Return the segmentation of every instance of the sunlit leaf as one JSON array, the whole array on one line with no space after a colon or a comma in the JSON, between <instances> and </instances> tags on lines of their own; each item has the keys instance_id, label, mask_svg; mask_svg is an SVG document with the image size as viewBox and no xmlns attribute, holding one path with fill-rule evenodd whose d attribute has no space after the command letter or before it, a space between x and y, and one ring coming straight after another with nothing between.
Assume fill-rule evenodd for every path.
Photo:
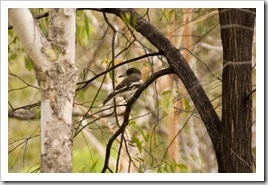
<instances>
[{"instance_id":1,"label":"sunlit leaf","mask_svg":"<svg viewBox=\"0 0 268 185\"><path fill-rule=\"evenodd\" d=\"M134 124L135 126L136 122L137 121L131 120L130 119L128 126L129 124L129 126Z\"/></svg>"},{"instance_id":2,"label":"sunlit leaf","mask_svg":"<svg viewBox=\"0 0 268 185\"><path fill-rule=\"evenodd\" d=\"M107 58L106 58L102 60L100 64L101 65L106 64L107 65L112 61Z\"/></svg>"},{"instance_id":3,"label":"sunlit leaf","mask_svg":"<svg viewBox=\"0 0 268 185\"><path fill-rule=\"evenodd\" d=\"M162 95L166 95L171 93L173 91L169 90L166 90L162 92Z\"/></svg>"},{"instance_id":4,"label":"sunlit leaf","mask_svg":"<svg viewBox=\"0 0 268 185\"><path fill-rule=\"evenodd\" d=\"M190 110L190 106L189 102L187 98L183 98L184 108L185 112L184 110L184 117L187 117L188 113Z\"/></svg>"},{"instance_id":5,"label":"sunlit leaf","mask_svg":"<svg viewBox=\"0 0 268 185\"><path fill-rule=\"evenodd\" d=\"M120 64L122 61L123 60L115 60L115 65Z\"/></svg>"},{"instance_id":6,"label":"sunlit leaf","mask_svg":"<svg viewBox=\"0 0 268 185\"><path fill-rule=\"evenodd\" d=\"M121 18L125 23L125 24L130 25L130 14L128 13L120 13L120 15L119 15Z\"/></svg>"}]
</instances>

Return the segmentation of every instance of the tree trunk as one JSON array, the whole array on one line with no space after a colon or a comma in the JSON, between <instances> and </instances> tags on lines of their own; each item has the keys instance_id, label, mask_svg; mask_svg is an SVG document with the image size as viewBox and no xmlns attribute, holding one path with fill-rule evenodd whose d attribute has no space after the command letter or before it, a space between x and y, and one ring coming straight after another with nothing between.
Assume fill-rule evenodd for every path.
<instances>
[{"instance_id":1,"label":"tree trunk","mask_svg":"<svg viewBox=\"0 0 268 185\"><path fill-rule=\"evenodd\" d=\"M252 99L250 94L252 90L251 73L252 75L252 43L254 31L255 15L255 9L219 9L219 13L221 29L221 33L223 49L223 60L222 103L223 101L222 110L222 118L220 146L219 150L221 154L217 156L218 166L219 172L231 173L236 172L243 173L252 172L252 151L251 147L252 121Z\"/></svg>"},{"instance_id":2,"label":"tree trunk","mask_svg":"<svg viewBox=\"0 0 268 185\"><path fill-rule=\"evenodd\" d=\"M75 9L52 9L49 13L50 20L49 31L49 41L44 35L34 20L32 15L28 9L9 9L9 19L19 39L26 51L33 64L40 89L41 99L41 172L49 173L60 172L72 172L72 116L73 100L78 76L75 64L75 45L76 13Z\"/></svg>"},{"instance_id":3,"label":"tree trunk","mask_svg":"<svg viewBox=\"0 0 268 185\"><path fill-rule=\"evenodd\" d=\"M223 104L222 123L200 83L179 50L158 30L132 9L93 9L101 11L115 14L124 20L128 20L130 25L138 31L154 45L166 58L169 65L182 81L200 115L205 125L213 145L217 159L219 172L252 172L251 137L251 110L252 106L251 97L251 74L252 40L254 31L255 9L220 9L220 16L221 32L224 54L223 88Z\"/></svg>"},{"instance_id":4,"label":"tree trunk","mask_svg":"<svg viewBox=\"0 0 268 185\"><path fill-rule=\"evenodd\" d=\"M50 19L49 24L49 38L52 42L53 47L57 57L56 61L51 61L52 65L48 71L42 71L37 75L39 84L41 93L41 141L42 145L41 156L41 172L47 172L51 173L60 172L72 172L72 133L73 127L72 122L72 118L73 96L74 98L77 79L77 71L75 65L75 30L76 26L75 22L76 18L75 9L51 9L49 16Z\"/></svg>"}]
</instances>

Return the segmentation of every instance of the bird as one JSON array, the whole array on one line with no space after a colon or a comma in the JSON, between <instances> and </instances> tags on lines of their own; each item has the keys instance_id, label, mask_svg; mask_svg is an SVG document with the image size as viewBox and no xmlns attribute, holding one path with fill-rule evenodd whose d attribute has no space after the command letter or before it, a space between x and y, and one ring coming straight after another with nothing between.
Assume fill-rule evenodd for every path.
<instances>
[{"instance_id":1,"label":"bird","mask_svg":"<svg viewBox=\"0 0 268 185\"><path fill-rule=\"evenodd\" d=\"M135 91L141 84L142 86L142 76L141 71L135 68L129 68L125 73L119 76L119 78L123 77L127 77L118 85L115 88L112 93L110 93L106 99L99 105L99 107L103 106L109 101L113 98L120 96L124 97L124 99L126 99L132 95L133 91Z\"/></svg>"}]
</instances>

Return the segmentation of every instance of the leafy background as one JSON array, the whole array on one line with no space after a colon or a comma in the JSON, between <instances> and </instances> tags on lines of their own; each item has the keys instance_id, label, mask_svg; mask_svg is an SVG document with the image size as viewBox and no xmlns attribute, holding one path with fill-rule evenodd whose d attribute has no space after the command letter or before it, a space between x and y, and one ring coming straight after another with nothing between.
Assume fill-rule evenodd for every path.
<instances>
[{"instance_id":1,"label":"leafy background","mask_svg":"<svg viewBox=\"0 0 268 185\"><path fill-rule=\"evenodd\" d=\"M132 166L127 163L119 163L119 172L132 167L138 172L217 172L217 166L212 146L206 130L188 94L180 89L184 88L180 80L172 76L173 88L167 88L167 79L164 77L152 84L142 95L135 105L131 113L131 119L125 135L125 139L129 145L121 154L121 159L130 160L127 151L131 154ZM191 54L182 48L184 55L191 55L189 63L197 76L221 118L221 81L217 78L221 78L222 68L222 51L219 22L217 9L192 9L189 13L182 9L134 9L154 25L177 46L184 44L183 40L188 37L192 38ZM33 66L13 30L9 28L8 35L9 42L8 49L8 57L9 71L8 82L9 86L8 93L8 107L10 111L23 106L29 106L19 110L33 113L34 119L20 119L9 116L8 122L9 156L9 172L38 172L40 165L40 104L40 95ZM167 66L165 58L157 56L141 59L122 66L95 80L86 88L76 92L75 103L85 108L95 115L84 119L85 128L74 137L73 147L73 171L77 173L100 172L103 166L106 146L113 133L118 127L117 123L121 122L124 111L122 107L116 107L117 118L114 114L107 116L113 109L107 110L97 107L100 103L111 91L113 86L121 82L117 77L129 67L135 67L143 71L143 80L147 79L151 73ZM106 15L109 21L117 31L113 48L112 44L113 32L106 22L102 13L89 10L77 10L76 46L76 64L80 72L79 82L93 78L97 74L106 70L112 61L112 53L115 52L114 64L119 64L124 61L155 51L155 47L127 24L127 18L123 21L112 15ZM169 147L168 138L168 126L169 122L168 115L178 111L175 107L180 101L183 108L179 110L180 114L178 123L179 127L177 133L179 158L176 162L168 157L167 151ZM179 31L186 25L183 21L183 17L190 13L192 17L188 24L192 25L191 35L185 35ZM36 20L44 34L48 36L48 16L44 16ZM255 158L255 94L253 94L253 153ZM115 141L112 151L112 160L116 162L120 143ZM30 9L34 16L45 14L49 9ZM253 82L255 86L255 37L253 48L254 55L252 70ZM73 121L78 132L81 122L81 116L74 116Z\"/></svg>"}]
</instances>

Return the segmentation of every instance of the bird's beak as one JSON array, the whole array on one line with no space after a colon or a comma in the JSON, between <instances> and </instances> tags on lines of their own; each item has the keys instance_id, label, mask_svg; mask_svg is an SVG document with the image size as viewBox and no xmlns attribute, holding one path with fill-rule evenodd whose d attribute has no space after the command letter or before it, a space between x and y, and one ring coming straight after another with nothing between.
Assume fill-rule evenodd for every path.
<instances>
[{"instance_id":1,"label":"bird's beak","mask_svg":"<svg viewBox=\"0 0 268 185\"><path fill-rule=\"evenodd\" d=\"M121 75L120 74L119 78L127 76L127 73L125 73Z\"/></svg>"}]
</instances>

